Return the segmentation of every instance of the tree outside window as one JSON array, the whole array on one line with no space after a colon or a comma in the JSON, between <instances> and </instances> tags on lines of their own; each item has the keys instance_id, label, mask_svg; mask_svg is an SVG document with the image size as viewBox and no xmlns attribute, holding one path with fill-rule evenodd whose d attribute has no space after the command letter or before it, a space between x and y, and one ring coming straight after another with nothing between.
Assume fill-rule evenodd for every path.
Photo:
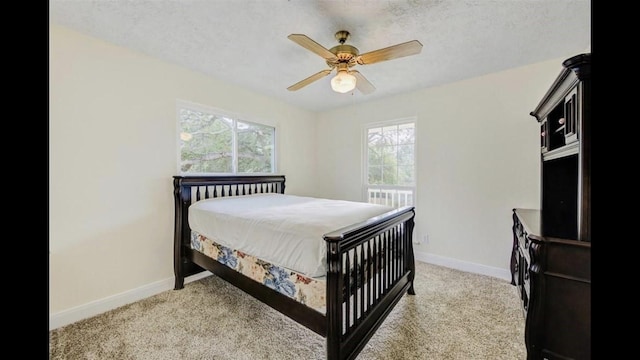
<instances>
[{"instance_id":1,"label":"tree outside window","mask_svg":"<svg viewBox=\"0 0 640 360\"><path fill-rule=\"evenodd\" d=\"M179 166L181 174L204 174L213 173L238 174L275 173L275 127L239 120L213 111L205 111L184 106L179 106L178 111L180 134Z\"/></svg>"}]
</instances>

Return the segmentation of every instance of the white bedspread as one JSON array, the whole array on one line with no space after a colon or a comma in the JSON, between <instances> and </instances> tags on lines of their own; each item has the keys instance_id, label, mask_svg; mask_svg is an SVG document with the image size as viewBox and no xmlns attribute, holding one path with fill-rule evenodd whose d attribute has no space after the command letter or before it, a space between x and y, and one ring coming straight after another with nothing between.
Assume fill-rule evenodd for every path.
<instances>
[{"instance_id":1,"label":"white bedspread","mask_svg":"<svg viewBox=\"0 0 640 360\"><path fill-rule=\"evenodd\" d=\"M393 210L392 207L361 202L325 199L270 193L200 200L190 206L188 219L191 229L222 245L235 249L312 277L326 276L326 245L322 235Z\"/></svg>"}]
</instances>

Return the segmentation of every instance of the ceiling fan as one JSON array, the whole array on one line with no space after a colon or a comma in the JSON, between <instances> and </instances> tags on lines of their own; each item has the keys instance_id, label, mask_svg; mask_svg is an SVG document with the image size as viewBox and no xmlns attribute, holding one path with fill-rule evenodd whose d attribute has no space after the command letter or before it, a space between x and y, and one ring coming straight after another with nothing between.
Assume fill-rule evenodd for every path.
<instances>
[{"instance_id":1,"label":"ceiling fan","mask_svg":"<svg viewBox=\"0 0 640 360\"><path fill-rule=\"evenodd\" d=\"M340 45L327 49L304 34L292 34L288 36L289 39L324 58L329 68L314 74L288 87L288 91L296 91L328 75L337 67L337 74L331 81L332 90L341 93L346 93L356 88L364 94L370 94L376 89L359 71L350 69L358 65L366 65L421 53L422 45L419 41L414 40L361 54L357 48L344 43L350 38L350 33L345 30L340 30L334 34Z\"/></svg>"}]
</instances>

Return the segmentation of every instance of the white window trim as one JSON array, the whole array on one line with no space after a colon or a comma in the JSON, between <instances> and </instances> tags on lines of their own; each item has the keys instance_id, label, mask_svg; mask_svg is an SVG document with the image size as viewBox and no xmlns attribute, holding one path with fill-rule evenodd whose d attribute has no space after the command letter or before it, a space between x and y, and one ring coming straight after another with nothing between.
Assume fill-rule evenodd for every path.
<instances>
[{"instance_id":1,"label":"white window trim","mask_svg":"<svg viewBox=\"0 0 640 360\"><path fill-rule=\"evenodd\" d=\"M271 120L257 119L241 114L232 112L206 105L201 104L186 100L176 99L175 117L176 121L176 141L175 145L176 153L176 173L180 175L192 176L207 175L236 175L241 176L244 175L236 172L220 173L185 173L181 171L181 152L179 146L181 129L180 120L180 109L185 108L200 112L216 114L231 118L238 121L260 125L269 126L274 128L274 149L275 153L273 159L273 173L251 173L251 175L272 175L278 173L278 167L279 147L277 139L278 129L277 123ZM234 147L233 168L237 170L237 160ZM234 143L236 134L233 130Z\"/></svg>"}]
</instances>

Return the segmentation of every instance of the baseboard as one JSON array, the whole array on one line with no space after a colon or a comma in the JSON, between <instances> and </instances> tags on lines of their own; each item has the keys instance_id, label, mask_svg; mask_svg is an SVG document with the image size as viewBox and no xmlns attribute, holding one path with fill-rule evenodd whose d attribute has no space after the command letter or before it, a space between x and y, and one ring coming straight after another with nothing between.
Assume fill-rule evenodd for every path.
<instances>
[{"instance_id":1,"label":"baseboard","mask_svg":"<svg viewBox=\"0 0 640 360\"><path fill-rule=\"evenodd\" d=\"M498 268L464 261L452 258L445 257L422 252L414 252L415 260L436 265L442 266L459 270L493 277L505 280L511 282L511 273L509 269Z\"/></svg>"},{"instance_id":2,"label":"baseboard","mask_svg":"<svg viewBox=\"0 0 640 360\"><path fill-rule=\"evenodd\" d=\"M81 320L95 316L114 309L146 298L174 288L174 278L172 277L146 285L118 294L50 315L49 320L49 330L53 330ZM414 257L418 261L478 274L490 276L506 280L511 282L511 274L509 270L472 263L422 252L415 252ZM213 274L209 271L205 271L186 278L185 283L195 281Z\"/></svg>"},{"instance_id":3,"label":"baseboard","mask_svg":"<svg viewBox=\"0 0 640 360\"><path fill-rule=\"evenodd\" d=\"M118 294L63 311L49 315L49 330L53 330L84 319L92 317L117 308L149 297L174 288L174 278L172 277ZM185 284L212 275L210 271L205 271L185 278Z\"/></svg>"}]
</instances>

